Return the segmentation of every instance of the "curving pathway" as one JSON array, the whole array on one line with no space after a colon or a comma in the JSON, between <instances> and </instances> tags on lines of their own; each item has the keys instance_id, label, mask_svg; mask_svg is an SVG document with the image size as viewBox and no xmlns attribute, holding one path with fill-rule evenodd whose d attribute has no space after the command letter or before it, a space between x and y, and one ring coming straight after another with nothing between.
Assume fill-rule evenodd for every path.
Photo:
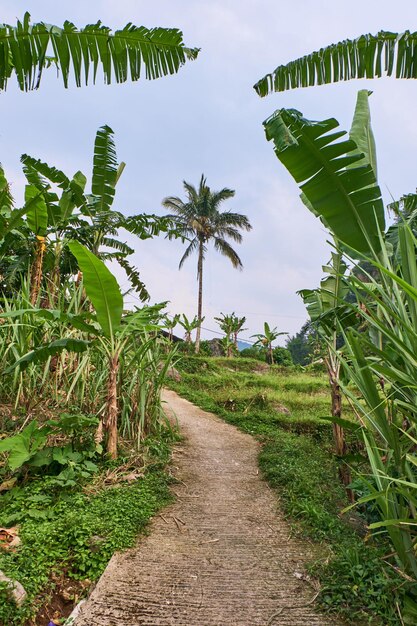
<instances>
[{"instance_id":1,"label":"curving pathway","mask_svg":"<svg viewBox=\"0 0 417 626\"><path fill-rule=\"evenodd\" d=\"M173 463L179 484L175 488L177 500L152 521L149 536L142 538L136 548L114 556L76 622L77 626L220 626L335 625L335 620L329 621L314 611L312 601L316 592L303 575L303 563L310 555L305 545L291 538L289 528L277 506L276 495L258 475L257 460L259 444L252 438L211 414L201 410L171 391L165 391L164 396L170 412L176 416L186 443L174 452Z\"/></svg>"}]
</instances>

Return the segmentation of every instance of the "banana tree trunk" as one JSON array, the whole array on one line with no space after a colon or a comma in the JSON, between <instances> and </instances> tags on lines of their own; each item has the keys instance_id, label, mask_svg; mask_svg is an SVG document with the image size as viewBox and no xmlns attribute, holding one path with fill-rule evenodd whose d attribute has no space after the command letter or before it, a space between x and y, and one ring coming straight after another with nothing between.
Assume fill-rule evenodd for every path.
<instances>
[{"instance_id":1,"label":"banana tree trunk","mask_svg":"<svg viewBox=\"0 0 417 626\"><path fill-rule=\"evenodd\" d=\"M342 414L342 393L338 381L340 365L330 355L326 361L328 373L331 393L331 413L333 417L340 418ZM344 431L343 427L337 423L333 423L333 436L335 449L335 453L340 459L346 454L347 450ZM347 464L342 460L339 465L339 477L345 488L348 498L352 503L354 500L354 495L352 490L348 486L351 482L351 473Z\"/></svg>"},{"instance_id":2,"label":"banana tree trunk","mask_svg":"<svg viewBox=\"0 0 417 626\"><path fill-rule=\"evenodd\" d=\"M54 308L57 304L61 281L60 270L60 263L62 251L62 243L59 241L55 246L55 252L54 265L51 273L51 277L49 290L48 303L49 308Z\"/></svg>"},{"instance_id":3,"label":"banana tree trunk","mask_svg":"<svg viewBox=\"0 0 417 626\"><path fill-rule=\"evenodd\" d=\"M105 426L107 433L107 451L110 458L115 459L117 458L118 416L117 382L119 366L120 364L118 351L117 351L110 357L109 362L108 391L107 396L106 417Z\"/></svg>"},{"instance_id":4,"label":"banana tree trunk","mask_svg":"<svg viewBox=\"0 0 417 626\"><path fill-rule=\"evenodd\" d=\"M201 325L202 321L202 301L203 279L203 242L201 239L199 245L198 268L198 279L199 283L198 288L198 308L197 317L199 322L196 333L195 353L198 354L200 350Z\"/></svg>"},{"instance_id":5,"label":"banana tree trunk","mask_svg":"<svg viewBox=\"0 0 417 626\"><path fill-rule=\"evenodd\" d=\"M42 281L43 271L43 260L46 247L46 238L38 235L36 238L35 257L32 267L31 278L31 283L30 302L34 307L37 303L41 285Z\"/></svg>"}]
</instances>

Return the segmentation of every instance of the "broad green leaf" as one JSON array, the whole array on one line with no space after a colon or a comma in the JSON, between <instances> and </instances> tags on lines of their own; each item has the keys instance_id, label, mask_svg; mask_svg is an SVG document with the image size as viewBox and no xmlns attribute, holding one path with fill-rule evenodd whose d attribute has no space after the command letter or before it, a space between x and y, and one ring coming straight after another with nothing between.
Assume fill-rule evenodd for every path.
<instances>
[{"instance_id":1,"label":"broad green leaf","mask_svg":"<svg viewBox=\"0 0 417 626\"><path fill-rule=\"evenodd\" d=\"M50 357L60 353L64 350L75 352L83 352L87 350L89 343L88 341L70 338L63 338L38 347L24 355L11 366L5 370L5 374L12 371L16 368L23 370L33 363L45 362Z\"/></svg>"},{"instance_id":2,"label":"broad green leaf","mask_svg":"<svg viewBox=\"0 0 417 626\"><path fill-rule=\"evenodd\" d=\"M8 460L8 465L12 471L19 469L23 464L29 461L39 448L43 446L47 439L50 429L47 427L40 427L35 419L29 425L24 428L21 432L0 441L0 452L5 452L9 453Z\"/></svg>"},{"instance_id":3,"label":"broad green leaf","mask_svg":"<svg viewBox=\"0 0 417 626\"><path fill-rule=\"evenodd\" d=\"M91 301L96 311L98 321L104 333L107 337L112 337L114 333L120 326L123 308L123 298L118 283L113 275L102 261L86 248L76 241L70 241L69 246L70 250L77 260L80 269L83 274L83 282L87 295Z\"/></svg>"},{"instance_id":4,"label":"broad green leaf","mask_svg":"<svg viewBox=\"0 0 417 626\"><path fill-rule=\"evenodd\" d=\"M267 139L273 140L277 157L285 166L296 181L312 206L315 212L338 240L348 246L353 256L361 255L371 252L378 253L381 248L379 232L384 230L384 210L381 193L370 165L356 165L361 158L356 143L351 140L336 141L346 133L333 131L338 127L338 122L333 119L315 122L304 119L298 111L282 109L278 111L264 123Z\"/></svg>"},{"instance_id":5,"label":"broad green leaf","mask_svg":"<svg viewBox=\"0 0 417 626\"><path fill-rule=\"evenodd\" d=\"M359 161L358 164L370 164L375 175L375 179L377 179L377 160L375 140L371 125L371 119L369 105L369 96L372 92L365 90L360 90L357 95L357 101L353 120L349 135L351 139L355 142L358 148L358 152L364 155L363 161Z\"/></svg>"},{"instance_id":6,"label":"broad green leaf","mask_svg":"<svg viewBox=\"0 0 417 626\"><path fill-rule=\"evenodd\" d=\"M96 205L99 211L109 211L113 202L118 174L118 167L112 128L103 125L97 132L95 141L93 165L92 184L92 192L97 198L98 202Z\"/></svg>"},{"instance_id":7,"label":"broad green leaf","mask_svg":"<svg viewBox=\"0 0 417 626\"><path fill-rule=\"evenodd\" d=\"M393 75L397 78L417 78L417 65L414 58L417 41L417 33L408 31L397 33L381 31L375 35L367 34L352 40L348 39L326 47L300 58L278 67L272 72L266 75L255 84L254 88L261 97L265 96L274 91L278 92L301 87L306 87L360 78L374 78Z\"/></svg>"},{"instance_id":8,"label":"broad green leaf","mask_svg":"<svg viewBox=\"0 0 417 626\"><path fill-rule=\"evenodd\" d=\"M10 186L5 176L4 171L0 164L0 212L7 211L5 212L10 213L13 207L14 201L10 191Z\"/></svg>"},{"instance_id":9,"label":"broad green leaf","mask_svg":"<svg viewBox=\"0 0 417 626\"><path fill-rule=\"evenodd\" d=\"M185 62L197 58L199 49L185 47L181 31L173 28L156 28L150 29L129 23L123 28L112 33L110 28L98 22L79 29L69 21L65 22L63 28L43 23L30 24L30 15L26 13L22 22L18 21L17 26L5 24L0 25L0 53L2 61L0 65L0 90L5 90L10 77L14 74L17 79L19 88L26 91L39 88L44 69L53 64L57 66L65 87L68 87L70 77L73 77L77 86L96 82L98 68L102 70L105 84L109 84L114 80L119 83L129 80L136 81L144 75L149 80L176 73ZM54 56L47 56L51 47Z\"/></svg>"},{"instance_id":10,"label":"broad green leaf","mask_svg":"<svg viewBox=\"0 0 417 626\"><path fill-rule=\"evenodd\" d=\"M46 234L48 223L48 215L47 206L42 192L36 187L32 185L27 185L25 189L25 207L27 207L26 214L27 222L30 229L38 236L45 236Z\"/></svg>"}]
</instances>

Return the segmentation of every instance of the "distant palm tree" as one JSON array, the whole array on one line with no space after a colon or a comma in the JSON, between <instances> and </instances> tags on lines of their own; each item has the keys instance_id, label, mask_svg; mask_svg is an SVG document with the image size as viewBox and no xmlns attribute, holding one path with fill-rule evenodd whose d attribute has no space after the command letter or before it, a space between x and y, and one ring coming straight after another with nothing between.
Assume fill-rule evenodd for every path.
<instances>
[{"instance_id":1,"label":"distant palm tree","mask_svg":"<svg viewBox=\"0 0 417 626\"><path fill-rule=\"evenodd\" d=\"M226 239L228 238L240 244L242 240L240 229L248 231L252 228L247 216L227 211L220 212L219 208L222 202L234 196L236 191L227 188L217 191L211 191L207 184L203 173L198 190L192 185L185 181L183 182L187 197L186 202L177 197L168 197L163 200L163 206L174 212L171 216L175 221L178 232L189 240L190 242L179 264L180 270L185 260L196 250L198 255L197 278L199 282L198 297L198 308L197 317L200 323L197 328L196 345L196 353L199 352L200 342L202 311L203 263L207 249L206 245L211 239L216 250L228 258L234 267L239 269L243 267L241 260Z\"/></svg>"}]
</instances>

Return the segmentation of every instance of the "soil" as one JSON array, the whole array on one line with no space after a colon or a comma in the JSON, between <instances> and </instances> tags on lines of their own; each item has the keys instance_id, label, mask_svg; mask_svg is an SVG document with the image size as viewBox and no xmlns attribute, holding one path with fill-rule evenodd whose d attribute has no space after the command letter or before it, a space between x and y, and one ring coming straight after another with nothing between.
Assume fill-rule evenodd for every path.
<instances>
[{"instance_id":1,"label":"soil","mask_svg":"<svg viewBox=\"0 0 417 626\"><path fill-rule=\"evenodd\" d=\"M171 413L177 418L185 440L174 452L173 462L177 483L174 489L177 500L152 521L149 535L140 540L136 548L114 556L76 622L76 626L217 626L336 625L335 619L329 620L315 612L313 605L318 590L304 573L303 564L312 556L311 547L291 537L290 529L279 509L276 495L260 477L257 468L258 443L251 437L186 401L169 390L163 395Z\"/></svg>"},{"instance_id":2,"label":"soil","mask_svg":"<svg viewBox=\"0 0 417 626\"><path fill-rule=\"evenodd\" d=\"M60 576L53 578L54 590L48 593L44 598L40 597L38 603L42 605L35 617L27 622L27 626L46 626L51 621L57 624L62 624L66 618L70 615L75 605L85 594L87 588L91 585L91 581L76 581L68 577L64 571Z\"/></svg>"}]
</instances>

